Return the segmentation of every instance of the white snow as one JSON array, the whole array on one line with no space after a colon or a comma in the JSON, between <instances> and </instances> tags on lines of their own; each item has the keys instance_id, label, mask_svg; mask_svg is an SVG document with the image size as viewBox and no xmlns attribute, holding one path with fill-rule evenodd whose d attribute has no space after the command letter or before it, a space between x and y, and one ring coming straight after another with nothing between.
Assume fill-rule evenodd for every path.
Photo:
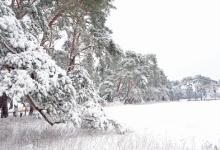
<instances>
[{"instance_id":1,"label":"white snow","mask_svg":"<svg viewBox=\"0 0 220 150\"><path fill-rule=\"evenodd\" d=\"M68 35L67 35L66 31L62 30L64 31L60 31L59 34L60 38L55 41L54 44L55 42L54 46L55 50L63 50L63 48L62 48L64 44L67 40L68 39Z\"/></svg>"},{"instance_id":2,"label":"white snow","mask_svg":"<svg viewBox=\"0 0 220 150\"><path fill-rule=\"evenodd\" d=\"M145 105L133 105L119 106L109 107L105 108L107 115L127 126L131 130L138 134L144 135L149 137L149 139L155 138L159 140L163 140L168 139L181 145L191 146L193 145L197 148L208 143L215 145L220 146L220 121L218 116L220 113L220 99L215 101L193 101L171 102L161 103Z\"/></svg>"},{"instance_id":3,"label":"white snow","mask_svg":"<svg viewBox=\"0 0 220 150\"><path fill-rule=\"evenodd\" d=\"M128 132L124 134L117 134L110 132L105 133L101 132L96 132L85 130L77 130L69 126L58 125L51 127L47 123L37 119L29 118L16 118L14 119L10 118L1 120L0 124L1 126L8 125L6 130L0 130L3 133L13 133L13 139L9 135L7 142L0 140L0 149L27 149L58 150L62 149L69 150L146 150L220 150L220 122L218 118L220 102L220 100L217 101L195 101L167 102L154 104L140 105L113 106L105 108L106 113L113 118L127 125L134 132ZM36 138L40 139L42 136L42 141L36 141ZM18 141L18 144L12 144Z\"/></svg>"}]
</instances>

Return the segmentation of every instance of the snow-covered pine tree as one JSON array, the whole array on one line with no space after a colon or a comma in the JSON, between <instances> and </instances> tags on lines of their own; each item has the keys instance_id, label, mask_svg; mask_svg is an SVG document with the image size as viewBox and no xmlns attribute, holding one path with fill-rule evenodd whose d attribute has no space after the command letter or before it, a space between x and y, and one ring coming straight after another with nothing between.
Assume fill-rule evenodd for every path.
<instances>
[{"instance_id":1,"label":"snow-covered pine tree","mask_svg":"<svg viewBox=\"0 0 220 150\"><path fill-rule=\"evenodd\" d=\"M167 85L168 81L165 75L162 70L158 68L155 55L146 55L136 54L135 52L129 51L124 54L120 53L117 53L122 55L111 55L112 51L107 51L105 55L109 59L101 59L99 66L98 64L100 75L103 77L100 83L99 90L100 96L107 100L111 102L117 100L115 101L120 101L124 103L140 103L145 102L149 100L169 100L169 89Z\"/></svg>"},{"instance_id":2,"label":"snow-covered pine tree","mask_svg":"<svg viewBox=\"0 0 220 150\"><path fill-rule=\"evenodd\" d=\"M203 100L207 98L211 99L215 99L216 97L216 89L218 88L217 81L213 80L208 77L203 76L199 75L197 75L193 77L186 77L182 79L181 83L183 91L185 90L186 96L187 97L191 100L192 99L199 100L197 99Z\"/></svg>"},{"instance_id":3,"label":"snow-covered pine tree","mask_svg":"<svg viewBox=\"0 0 220 150\"><path fill-rule=\"evenodd\" d=\"M28 102L38 110L42 115L51 125L55 123L64 122L69 120L73 120L74 124L79 124L78 114L75 99L75 90L70 79L66 74L64 70L57 66L53 60L47 55L44 49L40 47L38 41L31 33L24 30L19 20L17 20L13 11L7 6L5 2L1 1L0 4L0 8L1 12L0 16L1 24L0 22L1 44L1 59L0 63L1 69L0 78L1 82L0 95L4 92L14 101L19 102L21 98L26 98Z\"/></svg>"},{"instance_id":4,"label":"snow-covered pine tree","mask_svg":"<svg viewBox=\"0 0 220 150\"><path fill-rule=\"evenodd\" d=\"M15 14L9 6L4 1L0 1L0 33L1 37L0 50L1 54L0 61L0 96L4 92L14 101L19 102L24 99L39 112L46 121L52 125L58 123L71 122L76 126L80 127L105 129L113 125L114 121L108 119L103 112L102 108L98 103L99 100L93 92L92 83L86 73L82 72L73 72L69 77L64 70L57 66L50 56L46 52L44 48L40 46L40 42L36 35L25 28L28 24L26 26L22 26L23 20L18 20ZM77 85L71 81L78 81ZM79 93L76 94L75 87ZM89 96L94 95L93 98Z\"/></svg>"}]
</instances>

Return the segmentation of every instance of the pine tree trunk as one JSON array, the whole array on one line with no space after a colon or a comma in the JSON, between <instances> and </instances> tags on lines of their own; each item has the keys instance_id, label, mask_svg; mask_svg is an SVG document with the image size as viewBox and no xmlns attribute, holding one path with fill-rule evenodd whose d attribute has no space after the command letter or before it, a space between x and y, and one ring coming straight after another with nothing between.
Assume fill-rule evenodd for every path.
<instances>
[{"instance_id":1,"label":"pine tree trunk","mask_svg":"<svg viewBox=\"0 0 220 150\"><path fill-rule=\"evenodd\" d=\"M32 106L30 106L29 116L32 116L33 115L34 107Z\"/></svg>"},{"instance_id":2,"label":"pine tree trunk","mask_svg":"<svg viewBox=\"0 0 220 150\"><path fill-rule=\"evenodd\" d=\"M25 109L24 115L26 116L27 114L27 107L25 103L26 102L22 102L22 104Z\"/></svg>"},{"instance_id":3,"label":"pine tree trunk","mask_svg":"<svg viewBox=\"0 0 220 150\"><path fill-rule=\"evenodd\" d=\"M14 106L13 116L16 117L18 116L18 106Z\"/></svg>"},{"instance_id":4,"label":"pine tree trunk","mask_svg":"<svg viewBox=\"0 0 220 150\"><path fill-rule=\"evenodd\" d=\"M68 68L67 73L74 69L76 62L76 58L77 54L79 51L78 52L78 47L80 35L80 32L79 34L76 28L75 28L73 33L73 37L70 49L69 61L69 65Z\"/></svg>"},{"instance_id":5,"label":"pine tree trunk","mask_svg":"<svg viewBox=\"0 0 220 150\"><path fill-rule=\"evenodd\" d=\"M0 97L0 110L2 107L2 97Z\"/></svg>"},{"instance_id":6,"label":"pine tree trunk","mask_svg":"<svg viewBox=\"0 0 220 150\"><path fill-rule=\"evenodd\" d=\"M69 71L74 70L75 64L75 55L71 60L70 58L69 66L67 72L71 72Z\"/></svg>"},{"instance_id":7,"label":"pine tree trunk","mask_svg":"<svg viewBox=\"0 0 220 150\"><path fill-rule=\"evenodd\" d=\"M11 100L9 109L13 109L13 100Z\"/></svg>"},{"instance_id":8,"label":"pine tree trunk","mask_svg":"<svg viewBox=\"0 0 220 150\"><path fill-rule=\"evenodd\" d=\"M15 2L15 0L12 0L11 3L12 8L14 8Z\"/></svg>"}]
</instances>

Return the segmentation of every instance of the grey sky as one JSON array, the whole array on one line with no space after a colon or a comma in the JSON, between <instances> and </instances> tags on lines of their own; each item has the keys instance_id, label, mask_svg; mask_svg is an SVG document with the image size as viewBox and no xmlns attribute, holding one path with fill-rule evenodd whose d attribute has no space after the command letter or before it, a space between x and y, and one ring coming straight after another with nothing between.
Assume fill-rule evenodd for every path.
<instances>
[{"instance_id":1,"label":"grey sky","mask_svg":"<svg viewBox=\"0 0 220 150\"><path fill-rule=\"evenodd\" d=\"M159 65L165 72L169 79L181 79L182 77L199 74L205 75L215 79L220 79L220 0L142 0L115 0L115 5L118 9L113 11L108 21L108 25L113 31L113 38L124 50L133 50L142 53L155 53L157 56Z\"/></svg>"}]
</instances>

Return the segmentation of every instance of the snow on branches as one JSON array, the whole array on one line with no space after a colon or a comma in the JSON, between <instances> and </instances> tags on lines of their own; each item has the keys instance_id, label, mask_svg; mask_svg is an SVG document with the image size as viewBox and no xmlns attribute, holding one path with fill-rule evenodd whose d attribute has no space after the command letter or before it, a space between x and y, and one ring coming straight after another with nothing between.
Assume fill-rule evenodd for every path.
<instances>
[{"instance_id":1,"label":"snow on branches","mask_svg":"<svg viewBox=\"0 0 220 150\"><path fill-rule=\"evenodd\" d=\"M75 98L75 90L70 79L66 74L64 70L57 66L53 60L43 51L27 51L22 53L14 54L8 54L1 63L3 67L3 69L0 74L0 83L1 87L0 90L0 94L5 91L8 96L13 100L19 102L20 100L28 95L32 96L35 104L37 106L41 109L46 110L51 119L53 118L53 122L65 122L66 120L73 119L74 114L76 105Z\"/></svg>"},{"instance_id":2,"label":"snow on branches","mask_svg":"<svg viewBox=\"0 0 220 150\"><path fill-rule=\"evenodd\" d=\"M20 21L17 20L13 11L8 7L4 1L0 1L0 49L1 49L0 53L0 57L2 57L6 56L7 53L11 53L24 52L22 51L37 49L39 45L37 39L32 35L28 32L25 32L20 22Z\"/></svg>"},{"instance_id":3,"label":"snow on branches","mask_svg":"<svg viewBox=\"0 0 220 150\"><path fill-rule=\"evenodd\" d=\"M21 24L22 21L17 20L14 13L4 1L0 1L0 96L5 92L10 99L18 103L24 100L34 107L49 124L53 125L57 123L72 122L75 126L85 128L93 128L106 129L113 122L107 118L98 102L101 99L96 92L93 84L87 72L83 69L75 70L75 72L71 72L67 75L65 70L61 69L40 45L39 41L32 33L25 29Z\"/></svg>"},{"instance_id":4,"label":"snow on branches","mask_svg":"<svg viewBox=\"0 0 220 150\"><path fill-rule=\"evenodd\" d=\"M98 128L99 129L107 129L113 127L116 123L111 120L109 120L103 111L103 110L100 104L104 104L104 100L100 97L95 89L93 82L90 78L89 74L88 73L84 68L80 67L75 67L74 71L69 72L69 75L72 81L73 85L76 90L76 100L80 107L81 112L80 117L82 120L82 125L81 123L82 128L87 128L94 129Z\"/></svg>"}]
</instances>

